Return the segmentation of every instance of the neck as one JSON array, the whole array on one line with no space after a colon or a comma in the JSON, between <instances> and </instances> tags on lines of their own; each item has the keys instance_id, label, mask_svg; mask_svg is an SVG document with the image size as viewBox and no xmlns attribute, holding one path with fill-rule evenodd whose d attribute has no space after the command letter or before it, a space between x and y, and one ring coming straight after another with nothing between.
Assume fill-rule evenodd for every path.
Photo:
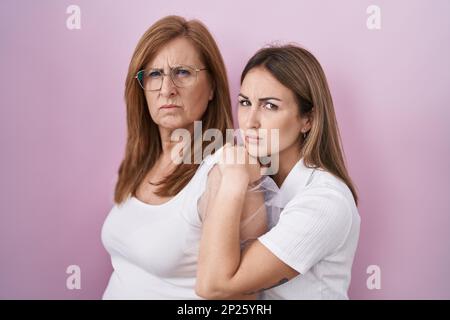
<instances>
[{"instance_id":1,"label":"neck","mask_svg":"<svg viewBox=\"0 0 450 320\"><path fill-rule=\"evenodd\" d=\"M180 141L172 141L171 138L172 132L175 130L170 128L159 127L159 132L160 134L162 151L161 158L166 159L170 159L172 150L179 142ZM184 129L187 129L190 133L192 137L193 134L193 126L189 126Z\"/></svg>"},{"instance_id":2,"label":"neck","mask_svg":"<svg viewBox=\"0 0 450 320\"><path fill-rule=\"evenodd\" d=\"M279 160L278 168L278 172L272 177L277 185L280 187L296 163L300 160L301 156L301 149L296 143L290 147L284 150L278 154L278 162Z\"/></svg>"},{"instance_id":3,"label":"neck","mask_svg":"<svg viewBox=\"0 0 450 320\"><path fill-rule=\"evenodd\" d=\"M162 151L162 155L163 157L169 155L170 155L171 151L176 144L176 141L172 141L171 138L172 130L165 128L161 128L160 126L159 130L161 141Z\"/></svg>"}]
</instances>

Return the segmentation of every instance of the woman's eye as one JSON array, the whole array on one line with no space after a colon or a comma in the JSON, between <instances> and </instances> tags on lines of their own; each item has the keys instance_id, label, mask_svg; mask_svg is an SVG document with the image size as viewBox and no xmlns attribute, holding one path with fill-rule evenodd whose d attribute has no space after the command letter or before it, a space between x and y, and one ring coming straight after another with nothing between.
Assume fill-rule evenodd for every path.
<instances>
[{"instance_id":1,"label":"woman's eye","mask_svg":"<svg viewBox=\"0 0 450 320\"><path fill-rule=\"evenodd\" d=\"M161 77L161 72L159 71L150 71L148 74L149 77L152 78L157 78Z\"/></svg>"},{"instance_id":2,"label":"woman's eye","mask_svg":"<svg viewBox=\"0 0 450 320\"><path fill-rule=\"evenodd\" d=\"M191 72L189 70L181 68L179 68L175 70L175 75L181 77L186 77L191 75Z\"/></svg>"},{"instance_id":3,"label":"woman's eye","mask_svg":"<svg viewBox=\"0 0 450 320\"><path fill-rule=\"evenodd\" d=\"M239 105L242 106L249 106L251 105L249 101L247 100L239 100Z\"/></svg>"},{"instance_id":4,"label":"woman's eye","mask_svg":"<svg viewBox=\"0 0 450 320\"><path fill-rule=\"evenodd\" d=\"M268 102L264 104L264 108L268 109L269 110L277 110L278 108L278 106L272 103Z\"/></svg>"}]
</instances>

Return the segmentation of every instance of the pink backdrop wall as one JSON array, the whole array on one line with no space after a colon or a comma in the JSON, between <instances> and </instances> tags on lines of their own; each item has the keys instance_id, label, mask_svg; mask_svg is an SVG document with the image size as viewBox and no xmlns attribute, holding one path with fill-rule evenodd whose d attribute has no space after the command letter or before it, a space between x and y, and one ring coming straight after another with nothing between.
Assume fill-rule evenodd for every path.
<instances>
[{"instance_id":1,"label":"pink backdrop wall","mask_svg":"<svg viewBox=\"0 0 450 320\"><path fill-rule=\"evenodd\" d=\"M362 222L360 242L354 265L350 297L355 299L424 298L450 298L450 202L449 198L450 182L450 89L450 2L446 0L424 1L349 0L345 1L241 1L234 3L203 1L31 1L1 0L0 5L1 60L0 95L0 298L100 299L111 272L110 261L100 241L101 226L111 207L117 168L123 155L125 138L124 80L130 57L140 36L156 20L168 14L177 14L202 20L210 29L219 44L228 69L233 98L237 93L240 73L246 61L258 48L271 41L296 41L311 50L321 62L329 79L350 171L359 189ZM66 289L66 267L73 264L81 267L81 290ZM68 30L66 8L73 3L81 8L81 30ZM368 6L373 4L381 7L381 30L369 30L366 25ZM381 290L369 290L366 285L368 265L378 265L381 270Z\"/></svg>"}]
</instances>

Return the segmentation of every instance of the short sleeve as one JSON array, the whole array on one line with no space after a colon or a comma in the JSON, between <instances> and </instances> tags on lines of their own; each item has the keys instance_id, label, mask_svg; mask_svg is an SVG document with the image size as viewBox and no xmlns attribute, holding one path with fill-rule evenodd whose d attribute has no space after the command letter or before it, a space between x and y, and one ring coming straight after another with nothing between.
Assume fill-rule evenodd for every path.
<instances>
[{"instance_id":1,"label":"short sleeve","mask_svg":"<svg viewBox=\"0 0 450 320\"><path fill-rule=\"evenodd\" d=\"M352 212L345 196L331 187L325 186L316 186L306 188L287 204L281 213L277 224L269 231L257 239L281 260L294 269L303 274L318 262L336 250L345 240L349 232L352 221Z\"/></svg>"},{"instance_id":2,"label":"short sleeve","mask_svg":"<svg viewBox=\"0 0 450 320\"><path fill-rule=\"evenodd\" d=\"M188 185L181 192L185 190L185 194L182 198L182 201L179 205L181 214L186 221L192 226L200 229L202 225L202 218L199 213L198 207L202 194L204 194L207 189L208 174L214 166L219 160L221 155L222 149L218 149L215 153L211 154L204 158Z\"/></svg>"}]
</instances>

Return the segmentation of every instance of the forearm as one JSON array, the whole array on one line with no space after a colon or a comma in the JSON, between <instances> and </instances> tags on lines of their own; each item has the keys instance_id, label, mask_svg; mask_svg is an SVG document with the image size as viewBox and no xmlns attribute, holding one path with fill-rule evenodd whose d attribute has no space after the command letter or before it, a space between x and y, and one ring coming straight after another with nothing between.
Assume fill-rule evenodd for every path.
<instances>
[{"instance_id":1,"label":"forearm","mask_svg":"<svg viewBox=\"0 0 450 320\"><path fill-rule=\"evenodd\" d=\"M240 264L240 240L239 236L240 228L240 220L245 200L245 196L248 183L248 179L229 176L224 176L209 208L208 217L204 223L200 249L198 267L197 290L203 293L207 292L208 295L215 291L222 297L227 294L222 291L226 290L226 285L233 276Z\"/></svg>"}]
</instances>

